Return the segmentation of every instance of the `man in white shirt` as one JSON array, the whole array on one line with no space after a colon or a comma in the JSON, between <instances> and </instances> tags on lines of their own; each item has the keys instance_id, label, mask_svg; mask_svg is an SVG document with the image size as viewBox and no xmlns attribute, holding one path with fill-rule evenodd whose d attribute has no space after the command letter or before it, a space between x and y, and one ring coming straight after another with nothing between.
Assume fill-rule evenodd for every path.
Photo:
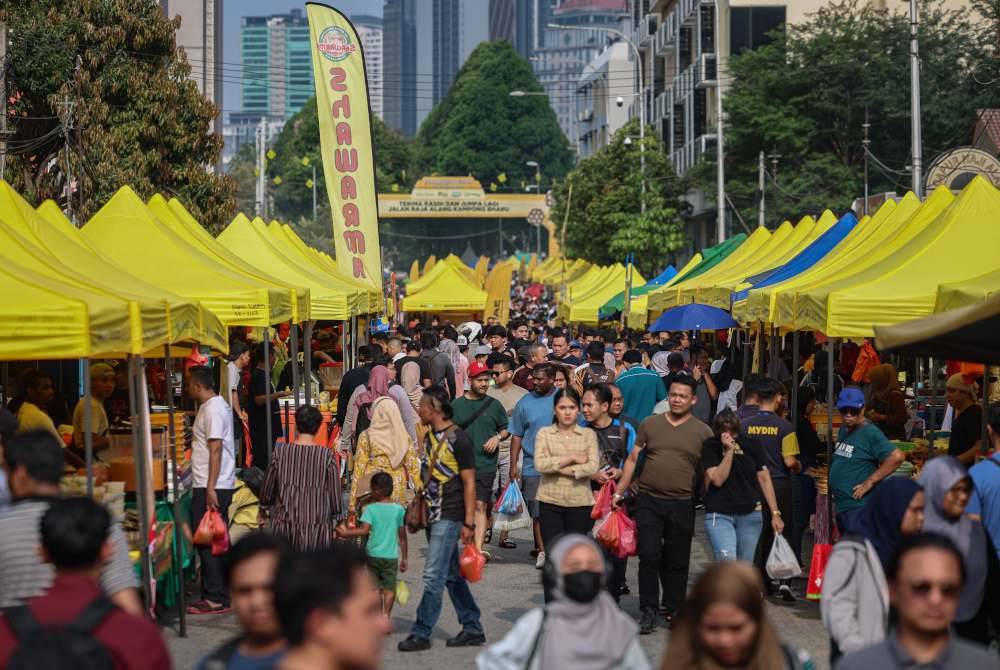
<instances>
[{"instance_id":1,"label":"man in white shirt","mask_svg":"<svg viewBox=\"0 0 1000 670\"><path fill-rule=\"evenodd\" d=\"M192 496L192 528L196 528L207 511L217 510L228 526L227 513L235 485L235 446L233 436L233 415L228 403L214 391L211 369L198 365L188 371L187 391L189 396L200 406L193 427L192 452L193 491ZM213 556L211 546L197 546L201 563L202 599L191 604L186 611L192 614L214 614L229 612L230 598L223 569L223 556Z\"/></svg>"},{"instance_id":2,"label":"man in white shirt","mask_svg":"<svg viewBox=\"0 0 1000 670\"><path fill-rule=\"evenodd\" d=\"M231 344L228 358L227 373L228 388L225 398L237 416L247 419L247 411L242 407L238 389L243 371L250 363L250 353L249 346L241 341L236 341Z\"/></svg>"},{"instance_id":3,"label":"man in white shirt","mask_svg":"<svg viewBox=\"0 0 1000 670\"><path fill-rule=\"evenodd\" d=\"M110 445L108 418L104 406L104 401L111 396L115 389L116 382L114 369L109 364L100 363L90 366L90 375L91 381L90 396L81 398L73 412L73 449L79 457L85 457L85 412L86 402L91 402L91 419L90 430L95 457L102 462L109 462L106 451Z\"/></svg>"}]
</instances>

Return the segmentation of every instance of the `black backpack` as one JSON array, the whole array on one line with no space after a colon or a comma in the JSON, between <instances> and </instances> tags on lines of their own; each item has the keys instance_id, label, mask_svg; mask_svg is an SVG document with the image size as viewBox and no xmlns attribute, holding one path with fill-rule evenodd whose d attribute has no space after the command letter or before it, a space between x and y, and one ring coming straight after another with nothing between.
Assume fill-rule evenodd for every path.
<instances>
[{"instance_id":1,"label":"black backpack","mask_svg":"<svg viewBox=\"0 0 1000 670\"><path fill-rule=\"evenodd\" d=\"M114 670L114 663L110 652L92 633L117 607L102 595L90 604L73 620L65 624L43 625L37 621L26 605L3 608L3 613L18 643L6 666L8 670L37 670L41 668L72 668L76 670Z\"/></svg>"}]
</instances>

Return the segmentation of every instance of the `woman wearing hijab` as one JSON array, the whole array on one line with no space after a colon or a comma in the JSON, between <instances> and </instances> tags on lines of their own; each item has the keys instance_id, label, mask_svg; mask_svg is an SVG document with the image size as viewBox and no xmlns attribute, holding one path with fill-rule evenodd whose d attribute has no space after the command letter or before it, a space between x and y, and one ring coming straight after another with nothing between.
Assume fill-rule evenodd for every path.
<instances>
[{"instance_id":1,"label":"woman wearing hijab","mask_svg":"<svg viewBox=\"0 0 1000 670\"><path fill-rule=\"evenodd\" d=\"M543 583L551 598L543 609L533 609L521 617L505 637L478 654L477 661L478 670L540 670L559 669L588 670L644 670L651 668L638 640L638 627L634 620L619 609L604 584L608 571L601 549L594 540L581 534L572 533L563 536L547 548L547 560L543 573Z\"/></svg>"},{"instance_id":2,"label":"woman wearing hijab","mask_svg":"<svg viewBox=\"0 0 1000 670\"><path fill-rule=\"evenodd\" d=\"M824 573L821 602L821 615L831 639L831 667L842 654L862 649L882 641L888 624L889 598L885 570L902 536L919 532L924 525L925 495L919 484L909 478L891 477L879 484L858 516L855 528L861 535L847 535L835 544Z\"/></svg>"},{"instance_id":3,"label":"woman wearing hijab","mask_svg":"<svg viewBox=\"0 0 1000 670\"><path fill-rule=\"evenodd\" d=\"M905 399L898 382L898 374L896 368L890 364L883 364L872 367L869 373L871 396L868 402L867 419L881 429L889 440L902 440L906 439L905 426L909 418L905 403Z\"/></svg>"},{"instance_id":4,"label":"woman wearing hijab","mask_svg":"<svg viewBox=\"0 0 1000 670\"><path fill-rule=\"evenodd\" d=\"M726 668L739 668L745 670L801 670L814 667L808 654L781 642L775 629L766 617L762 595L764 586L760 574L749 562L716 562L698 579L674 623L661 668L665 670L708 670Z\"/></svg>"},{"instance_id":5,"label":"woman wearing hijab","mask_svg":"<svg viewBox=\"0 0 1000 670\"><path fill-rule=\"evenodd\" d=\"M921 473L919 479L927 500L923 530L946 536L954 542L963 556L966 576L954 621L955 630L960 637L983 644L989 644L987 612L984 602L988 569L987 540L981 521L974 519L965 512L972 493L972 481L964 465L952 456L941 456L928 461Z\"/></svg>"},{"instance_id":6,"label":"woman wearing hijab","mask_svg":"<svg viewBox=\"0 0 1000 670\"><path fill-rule=\"evenodd\" d=\"M260 493L259 502L262 513L270 518L270 531L286 539L298 551L322 550L330 547L335 537L335 527L342 514L342 494L339 468L333 451L322 444L316 442L315 436L324 421L319 409L309 405L298 407L295 416L298 433L296 443L279 445L268 468Z\"/></svg>"},{"instance_id":7,"label":"woman wearing hijab","mask_svg":"<svg viewBox=\"0 0 1000 670\"><path fill-rule=\"evenodd\" d=\"M438 347L441 352L449 356L455 371L455 381L456 385L455 396L461 396L464 391L467 390L468 372L469 363L467 358L462 354L456 342L448 338L444 338L440 342Z\"/></svg>"},{"instance_id":8,"label":"woman wearing hijab","mask_svg":"<svg viewBox=\"0 0 1000 670\"><path fill-rule=\"evenodd\" d=\"M358 499L368 493L367 487L372 475L381 471L389 474L393 480L393 491L388 501L398 503L405 508L413 498L415 489L420 483L420 464L413 439L404 425L397 403L391 398L384 396L374 402L370 426L359 435L354 464L348 510L355 510Z\"/></svg>"},{"instance_id":9,"label":"woman wearing hijab","mask_svg":"<svg viewBox=\"0 0 1000 670\"><path fill-rule=\"evenodd\" d=\"M389 397L395 401L407 433L412 441L416 444L416 415L408 395L401 386L392 385L396 372L394 365L379 365L372 368L367 383L357 387L350 397L340 438L340 450L346 453L352 451L360 433L368 427L371 421L375 401L383 397Z\"/></svg>"}]
</instances>

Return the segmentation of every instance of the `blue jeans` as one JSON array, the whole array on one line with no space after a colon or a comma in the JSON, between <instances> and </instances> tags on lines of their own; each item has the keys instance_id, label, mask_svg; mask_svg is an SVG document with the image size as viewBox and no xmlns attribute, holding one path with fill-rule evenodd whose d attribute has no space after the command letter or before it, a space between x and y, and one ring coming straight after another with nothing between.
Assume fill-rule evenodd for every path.
<instances>
[{"instance_id":1,"label":"blue jeans","mask_svg":"<svg viewBox=\"0 0 1000 670\"><path fill-rule=\"evenodd\" d=\"M480 621L480 611L465 579L459 572L459 541L462 523L454 521L438 520L427 529L428 546L423 578L423 591L411 632L414 636L424 639L429 639L441 613L444 587L446 586L463 631L476 635L484 634Z\"/></svg>"},{"instance_id":2,"label":"blue jeans","mask_svg":"<svg viewBox=\"0 0 1000 670\"><path fill-rule=\"evenodd\" d=\"M741 515L728 515L706 511L704 522L707 536L712 547L716 560L742 560L752 562L762 529L762 517L761 512L756 511Z\"/></svg>"}]
</instances>

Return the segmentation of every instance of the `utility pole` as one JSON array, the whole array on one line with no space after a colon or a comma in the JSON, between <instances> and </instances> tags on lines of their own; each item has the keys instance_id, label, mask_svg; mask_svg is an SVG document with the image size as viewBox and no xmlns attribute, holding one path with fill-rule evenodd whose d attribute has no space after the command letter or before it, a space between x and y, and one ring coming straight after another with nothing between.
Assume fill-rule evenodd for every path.
<instances>
[{"instance_id":1,"label":"utility pole","mask_svg":"<svg viewBox=\"0 0 1000 670\"><path fill-rule=\"evenodd\" d=\"M715 48L716 66L716 121L717 201L717 243L724 242L726 236L725 213L725 206L726 198L724 182L724 121L723 117L722 82L723 68L721 46L722 41L721 22L721 0L714 0L714 13L713 40Z\"/></svg>"},{"instance_id":2,"label":"utility pole","mask_svg":"<svg viewBox=\"0 0 1000 670\"><path fill-rule=\"evenodd\" d=\"M758 186L760 194L759 199L759 205L758 224L762 229L765 225L765 155L762 149L758 156Z\"/></svg>"},{"instance_id":3,"label":"utility pole","mask_svg":"<svg viewBox=\"0 0 1000 670\"><path fill-rule=\"evenodd\" d=\"M0 95L2 95L2 100L0 100L0 179L5 179L5 172L7 152L7 142L10 134L7 124L7 84L5 75L6 69L7 41L7 29L5 23L0 22Z\"/></svg>"},{"instance_id":4,"label":"utility pole","mask_svg":"<svg viewBox=\"0 0 1000 670\"><path fill-rule=\"evenodd\" d=\"M910 0L910 62L911 84L911 127L912 159L912 189L916 196L922 200L924 196L922 173L922 140L921 117L920 84L920 71L918 37L919 13L917 0Z\"/></svg>"},{"instance_id":5,"label":"utility pole","mask_svg":"<svg viewBox=\"0 0 1000 670\"><path fill-rule=\"evenodd\" d=\"M316 168L314 164L312 167L312 204L313 222L316 223L317 221L317 201Z\"/></svg>"},{"instance_id":6,"label":"utility pole","mask_svg":"<svg viewBox=\"0 0 1000 670\"><path fill-rule=\"evenodd\" d=\"M257 192L256 196L257 206L256 214L264 220L267 219L266 167L267 135L267 127L266 118L262 118L258 125L256 139L257 137Z\"/></svg>"},{"instance_id":7,"label":"utility pole","mask_svg":"<svg viewBox=\"0 0 1000 670\"><path fill-rule=\"evenodd\" d=\"M77 223L76 216L72 204L72 182L70 142L70 134L73 122L73 111L76 103L65 94L63 99L57 103L59 117L63 132L65 156L64 163L66 202L66 216L76 225Z\"/></svg>"},{"instance_id":8,"label":"utility pole","mask_svg":"<svg viewBox=\"0 0 1000 670\"><path fill-rule=\"evenodd\" d=\"M779 159L783 156L777 152L777 146L773 146L772 152L766 156L770 160L772 168L772 177L775 182L777 182L777 174Z\"/></svg>"},{"instance_id":9,"label":"utility pole","mask_svg":"<svg viewBox=\"0 0 1000 670\"><path fill-rule=\"evenodd\" d=\"M863 126L864 169L864 196L863 215L867 216L869 213L869 166L870 138L869 134L870 128L868 107L866 104L865 111L865 120Z\"/></svg>"}]
</instances>

